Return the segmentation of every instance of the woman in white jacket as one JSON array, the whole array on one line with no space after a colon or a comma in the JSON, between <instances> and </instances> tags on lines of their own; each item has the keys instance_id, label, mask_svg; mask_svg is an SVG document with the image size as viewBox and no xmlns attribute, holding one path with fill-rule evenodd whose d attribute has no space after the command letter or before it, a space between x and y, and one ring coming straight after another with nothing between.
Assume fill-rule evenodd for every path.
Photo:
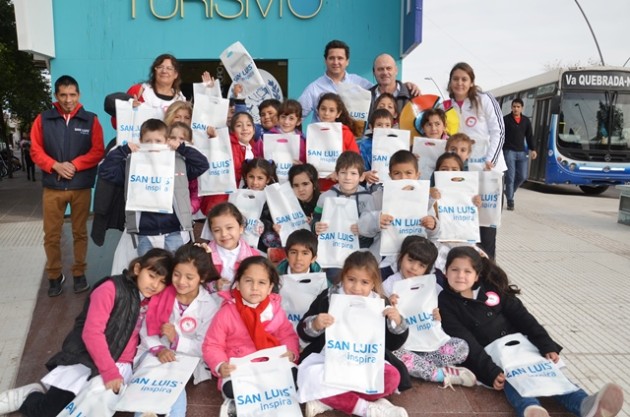
<instances>
[{"instance_id":1,"label":"woman in white jacket","mask_svg":"<svg viewBox=\"0 0 630 417\"><path fill-rule=\"evenodd\" d=\"M503 172L507 169L503 156L502 148L505 138L505 130L502 111L498 103L489 93L482 92L480 88L475 85L475 75L471 66L463 61L455 65L450 72L448 90L451 100L445 101L445 110L451 108L459 115L459 127L458 132L465 133L475 141L473 152L468 162L469 170L491 170ZM494 260L496 244L496 228L486 227L480 227L481 248ZM448 132L452 134L457 132Z\"/></svg>"}]
</instances>

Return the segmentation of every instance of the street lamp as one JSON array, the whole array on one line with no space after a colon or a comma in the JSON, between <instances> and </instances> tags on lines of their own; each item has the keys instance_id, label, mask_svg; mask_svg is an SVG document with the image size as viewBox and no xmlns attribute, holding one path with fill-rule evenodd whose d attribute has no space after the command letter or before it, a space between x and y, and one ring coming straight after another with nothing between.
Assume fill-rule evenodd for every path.
<instances>
[{"instance_id":1,"label":"street lamp","mask_svg":"<svg viewBox=\"0 0 630 417\"><path fill-rule=\"evenodd\" d=\"M443 94L442 95L442 91L436 82L433 78L434 77L425 77L424 79L429 81L433 82L433 83L438 90L439 93L442 98L443 102L445 99L445 98Z\"/></svg>"},{"instance_id":2,"label":"street lamp","mask_svg":"<svg viewBox=\"0 0 630 417\"><path fill-rule=\"evenodd\" d=\"M579 0L574 0L576 4L580 10L588 26L595 43L598 52L600 57L602 67L603 66L605 66L604 59L600 48L597 39L589 21L584 11L578 1Z\"/></svg>"}]
</instances>

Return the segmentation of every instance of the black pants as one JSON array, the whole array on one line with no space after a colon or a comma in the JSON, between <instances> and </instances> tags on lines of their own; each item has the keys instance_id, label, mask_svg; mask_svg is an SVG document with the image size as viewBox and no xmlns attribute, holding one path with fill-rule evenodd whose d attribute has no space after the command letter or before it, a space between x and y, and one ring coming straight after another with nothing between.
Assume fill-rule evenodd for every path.
<instances>
[{"instance_id":1,"label":"black pants","mask_svg":"<svg viewBox=\"0 0 630 417\"><path fill-rule=\"evenodd\" d=\"M29 394L26 399L18 411L28 417L55 417L75 398L75 394L72 392L63 390L53 387L52 387L45 393L37 392Z\"/></svg>"},{"instance_id":2,"label":"black pants","mask_svg":"<svg viewBox=\"0 0 630 417\"><path fill-rule=\"evenodd\" d=\"M230 399L234 399L234 395L232 382L231 380L226 382L222 385L222 391L225 396L226 397ZM297 389L297 367L293 366L291 369L293 377L294 382L296 386L296 391Z\"/></svg>"},{"instance_id":3,"label":"black pants","mask_svg":"<svg viewBox=\"0 0 630 417\"><path fill-rule=\"evenodd\" d=\"M481 242L477 245L485 251L489 258L493 260L495 259L496 247L496 242L497 228L491 227L485 227L481 226L480 229L480 238Z\"/></svg>"}]
</instances>

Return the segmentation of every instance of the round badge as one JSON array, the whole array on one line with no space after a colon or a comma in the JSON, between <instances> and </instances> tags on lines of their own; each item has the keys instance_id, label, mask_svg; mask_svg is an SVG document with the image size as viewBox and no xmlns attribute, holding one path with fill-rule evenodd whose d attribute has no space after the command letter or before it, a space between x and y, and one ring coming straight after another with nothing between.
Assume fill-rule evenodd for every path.
<instances>
[{"instance_id":1,"label":"round badge","mask_svg":"<svg viewBox=\"0 0 630 417\"><path fill-rule=\"evenodd\" d=\"M472 127L476 125L478 119L472 116L467 118L466 117L465 123L468 127Z\"/></svg>"},{"instance_id":2,"label":"round badge","mask_svg":"<svg viewBox=\"0 0 630 417\"><path fill-rule=\"evenodd\" d=\"M197 327L197 320L191 317L185 317L180 320L179 325L183 333L190 333L194 332Z\"/></svg>"},{"instance_id":3,"label":"round badge","mask_svg":"<svg viewBox=\"0 0 630 417\"><path fill-rule=\"evenodd\" d=\"M487 291L486 294L487 299L485 302L485 304L491 307L493 307L499 304L500 302L500 298L498 294L492 291Z\"/></svg>"}]
</instances>

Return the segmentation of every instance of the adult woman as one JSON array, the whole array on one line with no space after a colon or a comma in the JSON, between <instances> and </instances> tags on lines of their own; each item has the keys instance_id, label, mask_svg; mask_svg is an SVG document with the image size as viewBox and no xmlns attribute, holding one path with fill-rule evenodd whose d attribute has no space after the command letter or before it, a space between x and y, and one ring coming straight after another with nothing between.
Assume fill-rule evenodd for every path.
<instances>
[{"instance_id":1,"label":"adult woman","mask_svg":"<svg viewBox=\"0 0 630 417\"><path fill-rule=\"evenodd\" d=\"M445 101L445 111L452 107L459 116L459 132L466 134L475 140L475 147L485 147L485 153L483 153L484 170L491 170L503 172L507 169L503 156L502 149L505 138L505 130L502 112L500 106L490 94L482 92L480 88L475 85L475 75L471 66L463 62L455 64L450 73L448 89L451 100ZM490 258L494 259L496 244L496 228L480 227L481 246ZM452 134L457 132L448 132Z\"/></svg>"},{"instance_id":2,"label":"adult woman","mask_svg":"<svg viewBox=\"0 0 630 417\"><path fill-rule=\"evenodd\" d=\"M165 112L170 105L176 101L185 101L185 98L180 89L181 80L179 75L180 65L175 57L169 54L161 54L153 62L150 69L149 78L147 82L135 84L126 92L140 102L148 103L151 107L160 108Z\"/></svg>"}]
</instances>

